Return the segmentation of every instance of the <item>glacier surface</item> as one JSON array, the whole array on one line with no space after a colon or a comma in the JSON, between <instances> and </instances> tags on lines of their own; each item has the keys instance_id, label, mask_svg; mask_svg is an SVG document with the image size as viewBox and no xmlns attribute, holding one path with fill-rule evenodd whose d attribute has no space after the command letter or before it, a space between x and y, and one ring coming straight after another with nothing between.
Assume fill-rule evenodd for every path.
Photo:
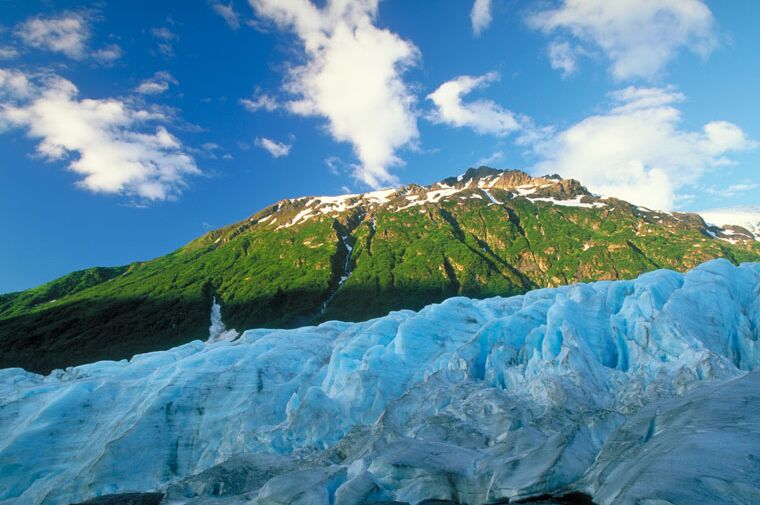
<instances>
[{"instance_id":1,"label":"glacier surface","mask_svg":"<svg viewBox=\"0 0 760 505\"><path fill-rule=\"evenodd\" d=\"M538 290L520 296L479 300L456 297L417 312L401 311L363 323L331 322L293 330L248 330L235 340L196 341L170 350L139 355L128 361L93 363L41 376L18 369L0 369L0 504L66 504L105 494L160 490L175 504L356 505L389 499L412 503L435 497L473 505L575 491L589 493L598 504L760 503L760 371L753 372L760 362L760 264L735 265L716 259L684 274L660 269L631 281L601 282Z\"/></svg>"}]
</instances>

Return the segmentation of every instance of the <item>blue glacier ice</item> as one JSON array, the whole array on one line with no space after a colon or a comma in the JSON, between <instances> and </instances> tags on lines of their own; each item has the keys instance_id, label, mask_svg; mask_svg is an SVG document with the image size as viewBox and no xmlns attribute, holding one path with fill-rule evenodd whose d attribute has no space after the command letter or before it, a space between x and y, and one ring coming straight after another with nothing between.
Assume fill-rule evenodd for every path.
<instances>
[{"instance_id":1,"label":"blue glacier ice","mask_svg":"<svg viewBox=\"0 0 760 505\"><path fill-rule=\"evenodd\" d=\"M630 281L600 282L533 291L521 296L475 300L458 297L416 312L400 311L363 323L332 322L291 330L250 329L236 339L197 341L166 351L138 355L128 361L101 362L38 375L19 369L0 370L0 504L66 504L105 494L159 489L175 504L355 505L382 500L416 502L434 497L476 505L506 498L517 499L547 493L586 491L600 504L760 503L760 371L754 372L760 362L760 264L735 265L716 259L684 274L660 269Z\"/></svg>"}]
</instances>

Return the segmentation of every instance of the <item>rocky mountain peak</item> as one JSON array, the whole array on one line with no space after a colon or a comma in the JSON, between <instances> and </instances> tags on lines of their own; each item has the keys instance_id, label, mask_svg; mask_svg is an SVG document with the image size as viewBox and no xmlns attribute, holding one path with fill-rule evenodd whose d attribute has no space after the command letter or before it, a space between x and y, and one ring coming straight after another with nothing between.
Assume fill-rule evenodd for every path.
<instances>
[{"instance_id":1,"label":"rocky mountain peak","mask_svg":"<svg viewBox=\"0 0 760 505\"><path fill-rule=\"evenodd\" d=\"M485 166L481 166L477 168L470 168L463 174L457 177L450 177L441 181L438 185L460 188L466 188L473 187L491 189L501 189L519 194L532 194L538 192L537 196L553 197L560 199L569 199L592 195L579 181L572 179L564 179L557 174L534 177L523 171L514 169L500 170Z\"/></svg>"},{"instance_id":2,"label":"rocky mountain peak","mask_svg":"<svg viewBox=\"0 0 760 505\"><path fill-rule=\"evenodd\" d=\"M650 210L615 198L594 195L576 179L564 179L556 174L534 177L520 170L501 170L485 166L467 169L462 175L447 178L429 185L409 184L404 186L363 193L332 196L311 196L283 200L260 211L244 221L208 233L193 243L201 244L226 244L242 234L257 229L285 230L292 227L312 224L325 217L334 219L349 231L362 223L374 223L378 216L412 212L425 214L441 207L473 208L482 206L511 207L517 202L526 202L539 207L576 208L595 209L605 214L617 209L630 214L643 223L675 229L692 229L707 237L735 244L755 241L760 235L753 228L734 221L739 226L727 227L708 225L698 214ZM724 221L722 216L708 221Z\"/></svg>"}]
</instances>

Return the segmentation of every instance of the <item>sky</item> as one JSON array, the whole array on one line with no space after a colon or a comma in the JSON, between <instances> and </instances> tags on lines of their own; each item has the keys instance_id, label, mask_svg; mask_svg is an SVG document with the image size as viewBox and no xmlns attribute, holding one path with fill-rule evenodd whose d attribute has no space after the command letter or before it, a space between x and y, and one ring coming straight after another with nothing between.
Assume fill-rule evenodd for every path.
<instances>
[{"instance_id":1,"label":"sky","mask_svg":"<svg viewBox=\"0 0 760 505\"><path fill-rule=\"evenodd\" d=\"M756 205L760 200L760 31L760 2L692 0L233 0L96 2L0 0L0 293L26 289L80 268L128 264L166 254L205 232L242 219L283 198L354 193L411 183L429 184L481 164L577 178L592 191L656 209L688 211Z\"/></svg>"}]
</instances>

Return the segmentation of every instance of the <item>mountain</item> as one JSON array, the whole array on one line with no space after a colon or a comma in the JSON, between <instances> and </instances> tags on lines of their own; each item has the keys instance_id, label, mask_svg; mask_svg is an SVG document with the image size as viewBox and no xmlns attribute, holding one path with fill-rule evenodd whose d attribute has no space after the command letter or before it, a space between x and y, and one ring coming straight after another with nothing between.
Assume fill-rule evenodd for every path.
<instances>
[{"instance_id":1,"label":"mountain","mask_svg":"<svg viewBox=\"0 0 760 505\"><path fill-rule=\"evenodd\" d=\"M730 239L737 238L741 240L750 237L760 240L760 207L753 207L740 207L721 209L715 209L699 212L705 221L717 228L716 232L722 235L723 238Z\"/></svg>"},{"instance_id":2,"label":"mountain","mask_svg":"<svg viewBox=\"0 0 760 505\"><path fill-rule=\"evenodd\" d=\"M503 171L482 167L428 186L414 185L362 194L282 200L243 221L205 234L166 256L121 267L85 270L30 290L0 296L0 367L18 366L37 372L105 359L127 358L137 353L164 349L209 336L209 319L214 298L219 302L222 319L228 328L295 327L333 319L360 321L402 308L414 309L458 295L480 298L515 295L537 288L600 280L628 279L660 267L684 271L712 258L724 257L735 263L760 259L760 243L745 235L707 225L697 214L658 212L615 199L595 197L578 182L554 176L532 177L520 171Z\"/></svg>"},{"instance_id":3,"label":"mountain","mask_svg":"<svg viewBox=\"0 0 760 505\"><path fill-rule=\"evenodd\" d=\"M42 377L16 368L0 371L0 505L60 505L107 494L154 491L167 494L167 502L191 505L360 505L390 499L415 504L430 498L474 505L549 501L547 495L566 497L561 503L596 503L600 505L758 503L760 484L760 262L738 266L716 259L684 274L660 269L629 281L606 281L530 291L524 295L475 300L458 296L416 312L405 310L362 323L328 322L319 326L287 330L253 329L233 341L193 342L170 350L136 356L130 361L93 363Z\"/></svg>"}]
</instances>

